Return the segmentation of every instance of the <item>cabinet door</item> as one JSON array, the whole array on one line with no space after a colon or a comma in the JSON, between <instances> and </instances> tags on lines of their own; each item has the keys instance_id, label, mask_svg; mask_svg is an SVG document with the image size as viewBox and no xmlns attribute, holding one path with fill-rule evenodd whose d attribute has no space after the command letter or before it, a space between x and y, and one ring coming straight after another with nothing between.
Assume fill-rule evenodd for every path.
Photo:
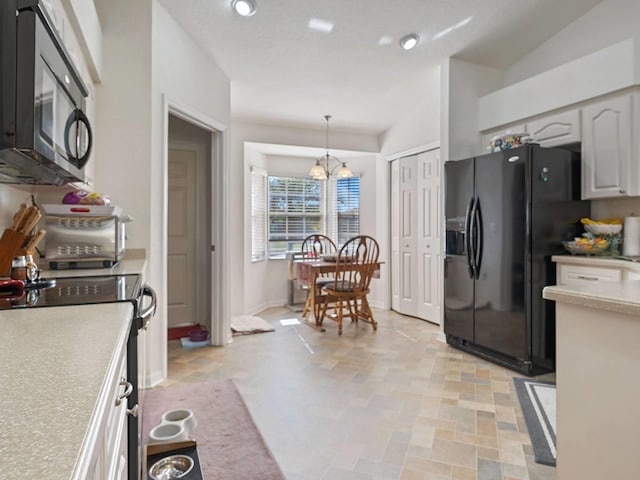
<instances>
[{"instance_id":1,"label":"cabinet door","mask_svg":"<svg viewBox=\"0 0 640 480\"><path fill-rule=\"evenodd\" d=\"M391 272L392 310L400 311L400 255L400 209L399 205L400 191L399 179L400 169L400 159L391 162L391 261L392 267Z\"/></svg>"},{"instance_id":2,"label":"cabinet door","mask_svg":"<svg viewBox=\"0 0 640 480\"><path fill-rule=\"evenodd\" d=\"M534 142L539 144L544 147L553 147L581 142L580 129L580 117L578 109L550 115L536 120L527 122L528 133L532 136Z\"/></svg>"},{"instance_id":3,"label":"cabinet door","mask_svg":"<svg viewBox=\"0 0 640 480\"><path fill-rule=\"evenodd\" d=\"M633 96L628 95L606 99L586 106L582 110L582 199L588 199L627 196L631 194L631 157L632 147L631 124Z\"/></svg>"},{"instance_id":4,"label":"cabinet door","mask_svg":"<svg viewBox=\"0 0 640 480\"><path fill-rule=\"evenodd\" d=\"M416 222L418 205L417 196L417 178L418 174L417 157L413 156L400 159L399 174L399 277L399 311L405 315L418 316L418 263L416 250L418 230Z\"/></svg>"}]
</instances>

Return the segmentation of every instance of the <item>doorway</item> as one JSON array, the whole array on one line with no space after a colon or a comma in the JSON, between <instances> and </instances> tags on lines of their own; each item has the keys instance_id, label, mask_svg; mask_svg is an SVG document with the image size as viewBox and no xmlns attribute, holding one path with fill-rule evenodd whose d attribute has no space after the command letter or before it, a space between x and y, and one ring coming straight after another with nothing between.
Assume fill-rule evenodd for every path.
<instances>
[{"instance_id":1,"label":"doorway","mask_svg":"<svg viewBox=\"0 0 640 480\"><path fill-rule=\"evenodd\" d=\"M439 324L441 313L441 265L442 261L441 246L441 188L441 166L439 149L432 149L418 154L399 158L391 162L391 226L392 276L391 286L392 300L392 309L405 315L409 315Z\"/></svg>"},{"instance_id":2,"label":"doorway","mask_svg":"<svg viewBox=\"0 0 640 480\"><path fill-rule=\"evenodd\" d=\"M167 251L167 323L169 328L198 324L211 332L212 303L211 286L211 222L212 188L211 184L212 160L212 133L173 115L169 114L167 188L168 196Z\"/></svg>"}]
</instances>

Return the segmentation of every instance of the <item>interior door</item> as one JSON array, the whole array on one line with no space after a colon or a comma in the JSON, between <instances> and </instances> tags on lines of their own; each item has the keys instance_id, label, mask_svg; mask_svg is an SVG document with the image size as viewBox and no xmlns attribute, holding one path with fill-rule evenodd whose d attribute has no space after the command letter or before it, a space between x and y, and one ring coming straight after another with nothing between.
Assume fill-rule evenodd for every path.
<instances>
[{"instance_id":1,"label":"interior door","mask_svg":"<svg viewBox=\"0 0 640 480\"><path fill-rule=\"evenodd\" d=\"M418 317L418 270L417 241L418 231L416 210L417 206L417 187L418 165L416 156L400 158L399 173L399 277L399 311L404 314Z\"/></svg>"},{"instance_id":2,"label":"interior door","mask_svg":"<svg viewBox=\"0 0 640 480\"><path fill-rule=\"evenodd\" d=\"M440 291L439 287L441 283L440 266L441 259L440 210L440 160L439 149L419 154L417 158L418 175L417 190L418 200L417 219L418 235L416 252L418 260L417 265L418 291L417 316L435 323L440 324Z\"/></svg>"},{"instance_id":3,"label":"interior door","mask_svg":"<svg viewBox=\"0 0 640 480\"><path fill-rule=\"evenodd\" d=\"M196 314L196 295L195 282L196 260L196 152L192 150L169 149L168 166L168 190L169 194L168 209L168 325L173 326L197 323Z\"/></svg>"}]
</instances>

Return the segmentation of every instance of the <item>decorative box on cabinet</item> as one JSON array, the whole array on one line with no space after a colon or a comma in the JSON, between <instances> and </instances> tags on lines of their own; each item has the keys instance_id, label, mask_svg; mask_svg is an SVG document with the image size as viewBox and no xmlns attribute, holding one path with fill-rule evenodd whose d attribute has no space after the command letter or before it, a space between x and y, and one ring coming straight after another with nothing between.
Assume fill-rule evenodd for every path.
<instances>
[{"instance_id":1,"label":"decorative box on cabinet","mask_svg":"<svg viewBox=\"0 0 640 480\"><path fill-rule=\"evenodd\" d=\"M528 125L523 123L518 123L505 126L499 129L487 131L482 134L482 142L483 142L481 151L478 153L482 154L487 153L491 142L495 136L501 136L513 133L514 134L519 134L528 132Z\"/></svg>"},{"instance_id":2,"label":"decorative box on cabinet","mask_svg":"<svg viewBox=\"0 0 640 480\"><path fill-rule=\"evenodd\" d=\"M585 105L582 110L582 199L606 198L639 195L638 182L633 173L632 164L633 146L632 129L633 95L628 93L611 97Z\"/></svg>"}]
</instances>

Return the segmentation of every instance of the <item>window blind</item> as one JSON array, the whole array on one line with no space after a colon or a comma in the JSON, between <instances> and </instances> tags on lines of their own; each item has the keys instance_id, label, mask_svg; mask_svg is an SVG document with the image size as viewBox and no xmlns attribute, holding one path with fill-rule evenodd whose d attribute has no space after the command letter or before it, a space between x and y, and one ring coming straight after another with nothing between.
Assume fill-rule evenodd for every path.
<instances>
[{"instance_id":1,"label":"window blind","mask_svg":"<svg viewBox=\"0 0 640 480\"><path fill-rule=\"evenodd\" d=\"M302 242L308 235L324 232L324 219L325 215L324 200L325 196L323 181L306 178L268 176L268 221L269 257L283 257L287 251L299 251Z\"/></svg>"},{"instance_id":2,"label":"window blind","mask_svg":"<svg viewBox=\"0 0 640 480\"><path fill-rule=\"evenodd\" d=\"M328 229L329 235L338 246L342 246L346 241L360 233L360 176L354 176L349 178L331 178L329 184L330 198L331 200L329 209L330 211Z\"/></svg>"},{"instance_id":3,"label":"window blind","mask_svg":"<svg viewBox=\"0 0 640 480\"><path fill-rule=\"evenodd\" d=\"M267 191L267 173L261 169L251 166L251 258L252 262L264 261L266 258L266 213Z\"/></svg>"}]
</instances>

